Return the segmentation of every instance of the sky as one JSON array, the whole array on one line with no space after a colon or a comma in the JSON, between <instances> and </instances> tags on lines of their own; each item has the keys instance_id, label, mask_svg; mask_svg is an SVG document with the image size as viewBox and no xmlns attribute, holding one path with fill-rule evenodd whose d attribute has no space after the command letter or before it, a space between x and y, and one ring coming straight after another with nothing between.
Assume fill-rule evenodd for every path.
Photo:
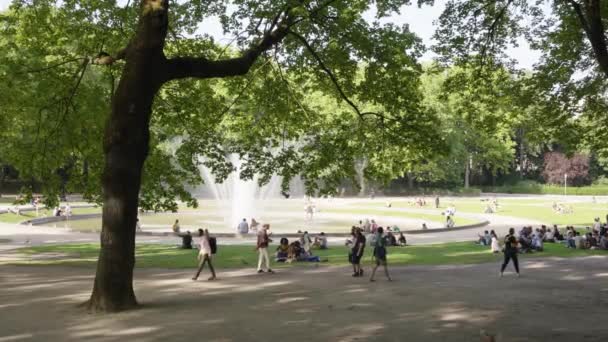
<instances>
[{"instance_id":1,"label":"sky","mask_svg":"<svg viewBox=\"0 0 608 342\"><path fill-rule=\"evenodd\" d=\"M443 10L446 0L435 0L435 6L423 6L421 9L414 5L405 7L401 9L401 13L390 17L383 20L383 22L391 22L397 25L409 24L410 30L414 32L423 39L424 44L428 47L432 45L432 39L435 29L434 22L439 16ZM507 51L508 55L516 60L521 68L531 69L534 63L538 61L539 57L539 53L530 49L527 43L522 40L519 47L515 48L511 48ZM224 37L218 20L211 19L206 21L201 27L202 32L208 33L221 42L229 41L230 37ZM11 0L0 0L0 11L7 8ZM432 52L428 52L423 56L422 61L428 61L432 60L433 56ZM373 13L368 13L371 20Z\"/></svg>"}]
</instances>

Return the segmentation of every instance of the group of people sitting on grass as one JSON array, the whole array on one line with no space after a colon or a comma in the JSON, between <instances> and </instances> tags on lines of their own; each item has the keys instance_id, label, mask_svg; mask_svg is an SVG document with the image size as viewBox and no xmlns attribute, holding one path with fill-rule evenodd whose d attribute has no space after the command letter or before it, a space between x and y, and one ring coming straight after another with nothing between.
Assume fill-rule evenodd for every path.
<instances>
[{"instance_id":1,"label":"group of people sitting on grass","mask_svg":"<svg viewBox=\"0 0 608 342\"><path fill-rule=\"evenodd\" d=\"M563 243L567 248L582 249L595 249L608 250L608 225L594 224L593 228L587 227L587 231L582 234L572 226L567 226L566 231L562 234L556 224L552 228L548 228L544 225L539 228L534 229L530 226L524 226L517 234L518 252L523 253L540 252L544 250L544 243ZM485 230L483 234L478 234L478 238L477 243L485 246L491 246L492 253L499 253L501 249L498 238L494 230L489 231Z\"/></svg>"},{"instance_id":2,"label":"group of people sitting on grass","mask_svg":"<svg viewBox=\"0 0 608 342\"><path fill-rule=\"evenodd\" d=\"M299 239L290 243L286 237L280 239L280 243L276 250L275 259L278 262L290 262L297 261L320 262L321 260L319 256L315 256L312 251L314 249L324 250L328 248L327 238L324 232L322 232L312 240L307 231L302 232L298 231L301 235Z\"/></svg>"},{"instance_id":3,"label":"group of people sitting on grass","mask_svg":"<svg viewBox=\"0 0 608 342\"><path fill-rule=\"evenodd\" d=\"M552 204L552 208L554 212L554 213L561 214L569 214L573 213L573 208L571 205L567 205L560 203L555 202Z\"/></svg>"}]
</instances>

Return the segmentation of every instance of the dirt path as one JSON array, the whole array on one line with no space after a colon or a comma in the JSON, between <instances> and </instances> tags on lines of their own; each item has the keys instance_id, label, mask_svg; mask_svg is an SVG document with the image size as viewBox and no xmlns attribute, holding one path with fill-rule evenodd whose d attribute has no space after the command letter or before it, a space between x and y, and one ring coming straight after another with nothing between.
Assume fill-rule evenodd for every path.
<instances>
[{"instance_id":1,"label":"dirt path","mask_svg":"<svg viewBox=\"0 0 608 342\"><path fill-rule=\"evenodd\" d=\"M136 289L139 301L144 305L139 310L113 315L86 314L74 305L86 299L91 289L93 270L88 268L32 267L0 267L0 341L286 341L479 341L480 328L499 335L498 341L605 341L608 337L605 315L608 304L608 257L589 257L577 259L551 259L528 261L524 263L523 277L519 279L510 274L501 279L497 277L497 264L466 266L408 267L392 269L395 281L389 284L380 276L375 284L363 279L352 278L347 268L315 268L286 270L274 275L253 275L250 269L220 273L221 281L211 282L190 280L191 272L158 270L136 270Z\"/></svg>"}]
</instances>

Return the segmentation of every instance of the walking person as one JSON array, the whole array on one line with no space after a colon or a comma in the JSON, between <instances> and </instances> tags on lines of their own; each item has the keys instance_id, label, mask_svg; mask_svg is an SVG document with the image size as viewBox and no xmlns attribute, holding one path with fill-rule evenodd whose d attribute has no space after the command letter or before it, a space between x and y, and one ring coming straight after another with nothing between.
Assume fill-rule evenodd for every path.
<instances>
[{"instance_id":1,"label":"walking person","mask_svg":"<svg viewBox=\"0 0 608 342\"><path fill-rule=\"evenodd\" d=\"M274 273L269 265L270 261L269 262L268 247L269 243L273 241L269 237L267 231L269 228L269 224L264 224L261 231L258 232L257 239L257 243L256 247L259 256L258 260L258 264L257 273L263 273L262 264L265 263L267 273Z\"/></svg>"},{"instance_id":2,"label":"walking person","mask_svg":"<svg viewBox=\"0 0 608 342\"><path fill-rule=\"evenodd\" d=\"M364 252L366 241L366 239L362 232L361 228L355 228L355 239L351 253L352 257L353 271L354 269L353 277L359 277L363 275L363 271L361 268L360 262Z\"/></svg>"},{"instance_id":3,"label":"walking person","mask_svg":"<svg viewBox=\"0 0 608 342\"><path fill-rule=\"evenodd\" d=\"M212 258L213 250L210 242L209 233L207 229L199 229L200 243L200 248L198 256L199 262L199 267L196 275L191 279L196 281L197 280L205 265L206 262L211 270L212 276L207 280L211 281L216 279L216 276L214 268L212 264Z\"/></svg>"},{"instance_id":4,"label":"walking person","mask_svg":"<svg viewBox=\"0 0 608 342\"><path fill-rule=\"evenodd\" d=\"M374 277L377 269L381 264L384 268L385 274L388 281L392 281L392 280L388 272L387 264L387 260L386 241L383 236L383 228L379 227L376 234L375 245L373 252L373 254L375 261L375 265L372 271L371 277L370 278L370 282L375 282Z\"/></svg>"},{"instance_id":5,"label":"walking person","mask_svg":"<svg viewBox=\"0 0 608 342\"><path fill-rule=\"evenodd\" d=\"M515 236L515 232L514 228L509 228L509 234L505 238L504 257L504 261L501 268L500 275L502 277L504 271L510 260L512 260L515 269L518 277L520 276L519 269L517 254L517 240Z\"/></svg>"}]
</instances>

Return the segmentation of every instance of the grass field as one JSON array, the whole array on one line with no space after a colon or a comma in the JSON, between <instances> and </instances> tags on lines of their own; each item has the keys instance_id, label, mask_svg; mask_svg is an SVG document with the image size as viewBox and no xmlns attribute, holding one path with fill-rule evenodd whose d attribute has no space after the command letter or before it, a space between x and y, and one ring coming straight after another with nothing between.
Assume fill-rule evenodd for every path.
<instances>
[{"instance_id":1,"label":"grass field","mask_svg":"<svg viewBox=\"0 0 608 342\"><path fill-rule=\"evenodd\" d=\"M442 244L402 247L391 247L388 251L389 263L393 265L430 265L453 264L471 264L493 262L500 262L502 254L491 254L488 247L476 245L472 242L459 242ZM99 251L99 246L95 244L66 244L41 246L19 249L18 254L25 258L19 261L0 261L0 264L27 265L54 265L91 267L95 265ZM173 246L150 244L136 246L136 267L143 268L157 268L180 269L195 267L197 250L183 250ZM214 263L218 269L255 267L257 262L257 254L252 246L220 245ZM575 257L593 255L608 255L608 251L590 250L580 250L568 249L564 245L546 243L544 252L520 255L523 259L539 257ZM327 250L313 252L324 260L321 265L347 265L347 247L334 247ZM314 263L299 262L288 265L279 263L272 267L291 267L295 265L313 265ZM371 249L368 245L365 254L364 263L371 263ZM275 246L271 246L269 251L274 251Z\"/></svg>"}]
</instances>

